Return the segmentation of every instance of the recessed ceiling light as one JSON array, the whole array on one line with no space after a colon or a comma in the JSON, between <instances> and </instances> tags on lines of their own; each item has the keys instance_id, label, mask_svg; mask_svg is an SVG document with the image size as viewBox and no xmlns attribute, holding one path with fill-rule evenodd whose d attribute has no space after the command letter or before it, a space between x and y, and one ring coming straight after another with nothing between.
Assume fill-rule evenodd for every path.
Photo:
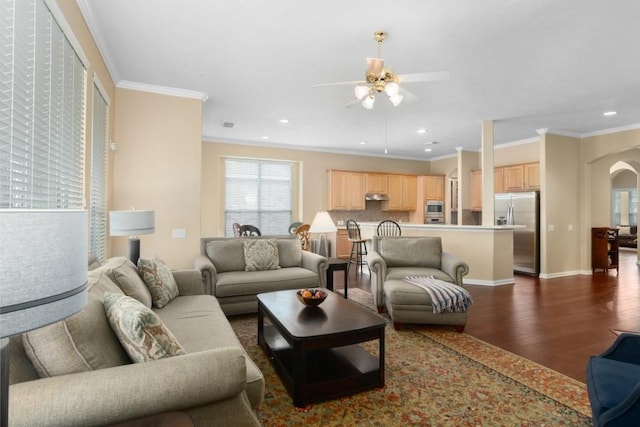
<instances>
[{"instance_id":1,"label":"recessed ceiling light","mask_svg":"<svg viewBox=\"0 0 640 427\"><path fill-rule=\"evenodd\" d=\"M420 134L424 134L426 133L426 129L422 128L418 130L417 133Z\"/></svg>"},{"instance_id":2,"label":"recessed ceiling light","mask_svg":"<svg viewBox=\"0 0 640 427\"><path fill-rule=\"evenodd\" d=\"M290 123L288 119L280 119L279 122L283 124L287 124Z\"/></svg>"},{"instance_id":3,"label":"recessed ceiling light","mask_svg":"<svg viewBox=\"0 0 640 427\"><path fill-rule=\"evenodd\" d=\"M267 136L262 136L261 139L266 140L270 138Z\"/></svg>"},{"instance_id":4,"label":"recessed ceiling light","mask_svg":"<svg viewBox=\"0 0 640 427\"><path fill-rule=\"evenodd\" d=\"M424 151L427 152L431 152L432 150L432 148L425 148Z\"/></svg>"},{"instance_id":5,"label":"recessed ceiling light","mask_svg":"<svg viewBox=\"0 0 640 427\"><path fill-rule=\"evenodd\" d=\"M617 112L615 111L609 111L602 114L605 116L613 116L617 114Z\"/></svg>"},{"instance_id":6,"label":"recessed ceiling light","mask_svg":"<svg viewBox=\"0 0 640 427\"><path fill-rule=\"evenodd\" d=\"M369 143L366 141L360 141L359 144L361 145L365 145Z\"/></svg>"}]
</instances>

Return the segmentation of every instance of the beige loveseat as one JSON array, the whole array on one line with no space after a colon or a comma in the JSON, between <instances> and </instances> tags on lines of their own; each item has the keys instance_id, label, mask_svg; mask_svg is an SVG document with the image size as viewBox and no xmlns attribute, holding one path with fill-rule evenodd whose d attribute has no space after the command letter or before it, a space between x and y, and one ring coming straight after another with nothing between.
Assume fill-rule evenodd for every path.
<instances>
[{"instance_id":1,"label":"beige loveseat","mask_svg":"<svg viewBox=\"0 0 640 427\"><path fill-rule=\"evenodd\" d=\"M86 307L78 313L65 320L10 339L10 404L9 423L10 427L66 426L102 426L162 414L178 412L189 416L195 426L250 426L261 425L252 409L261 404L264 393L264 379L262 373L245 352L214 296L203 295L200 271L194 270L173 271L180 294L161 309L153 308L184 349L187 354L141 363L132 363L113 331L105 314L103 299L105 292L124 293L142 302L150 302L150 295L135 266L126 258L113 258L88 274L89 295Z\"/></svg>"},{"instance_id":2,"label":"beige loveseat","mask_svg":"<svg viewBox=\"0 0 640 427\"><path fill-rule=\"evenodd\" d=\"M257 312L257 293L303 288L326 287L327 259L314 253L302 250L300 240L295 236L236 237L201 238L201 254L194 260L194 267L201 271L206 293L213 295L217 298L225 314L230 315L253 313ZM269 270L253 271L245 271L245 264L244 240L273 239L277 240L278 268Z\"/></svg>"}]
</instances>

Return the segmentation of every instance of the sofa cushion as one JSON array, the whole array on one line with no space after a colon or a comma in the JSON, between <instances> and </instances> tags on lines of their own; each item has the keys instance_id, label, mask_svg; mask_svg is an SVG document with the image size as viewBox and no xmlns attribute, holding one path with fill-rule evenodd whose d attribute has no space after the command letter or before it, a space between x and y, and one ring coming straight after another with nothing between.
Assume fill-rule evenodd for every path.
<instances>
[{"instance_id":1,"label":"sofa cushion","mask_svg":"<svg viewBox=\"0 0 640 427\"><path fill-rule=\"evenodd\" d=\"M179 292L177 284L168 266L161 260L157 258L151 259L141 259L138 260L138 268L143 279L150 291L152 299L152 303L154 307L161 308L178 296Z\"/></svg>"},{"instance_id":2,"label":"sofa cushion","mask_svg":"<svg viewBox=\"0 0 640 427\"><path fill-rule=\"evenodd\" d=\"M302 250L300 240L296 237L292 238L282 238L277 240L278 248L278 252L280 267L284 268L295 267L301 267L302 263Z\"/></svg>"},{"instance_id":3,"label":"sofa cushion","mask_svg":"<svg viewBox=\"0 0 640 427\"><path fill-rule=\"evenodd\" d=\"M230 271L245 271L244 250L244 246L243 239L231 238L233 239L212 240L206 243L205 250L207 255L213 263L218 273Z\"/></svg>"},{"instance_id":4,"label":"sofa cushion","mask_svg":"<svg viewBox=\"0 0 640 427\"><path fill-rule=\"evenodd\" d=\"M276 239L244 239L244 247L245 271L252 271L275 270L280 268L280 265L278 251L278 247Z\"/></svg>"},{"instance_id":5,"label":"sofa cushion","mask_svg":"<svg viewBox=\"0 0 640 427\"><path fill-rule=\"evenodd\" d=\"M258 293L271 292L281 290L301 288L315 287L319 286L318 279L318 274L310 270L300 267L292 267L275 270L248 272L229 272L218 274L218 279L216 285L216 296L220 298L247 295L257 295Z\"/></svg>"},{"instance_id":6,"label":"sofa cushion","mask_svg":"<svg viewBox=\"0 0 640 427\"><path fill-rule=\"evenodd\" d=\"M631 227L629 226L617 226L619 235L630 235L631 233Z\"/></svg>"},{"instance_id":7,"label":"sofa cushion","mask_svg":"<svg viewBox=\"0 0 640 427\"><path fill-rule=\"evenodd\" d=\"M145 362L185 354L183 349L174 336L165 326L158 315L138 301L125 295L107 292L104 297L104 306L106 314L112 328L118 337L125 350L134 362Z\"/></svg>"},{"instance_id":8,"label":"sofa cushion","mask_svg":"<svg viewBox=\"0 0 640 427\"><path fill-rule=\"evenodd\" d=\"M25 333L22 337L25 350L31 362L41 377L47 377L93 370L128 364L130 360L113 331L106 316L103 305L103 296L105 292L123 293L119 287L113 283L102 269L88 272L88 301L86 306L78 313L54 324Z\"/></svg>"},{"instance_id":9,"label":"sofa cushion","mask_svg":"<svg viewBox=\"0 0 640 427\"><path fill-rule=\"evenodd\" d=\"M147 307L151 307L152 303L152 298L149 289L141 277L137 268L127 257L115 257L110 259L104 264L103 268L111 280L121 288L125 294L139 301Z\"/></svg>"},{"instance_id":10,"label":"sofa cushion","mask_svg":"<svg viewBox=\"0 0 640 427\"><path fill-rule=\"evenodd\" d=\"M402 237L398 238L386 237L380 240L378 244L379 252L381 256L385 261L388 267L402 267L407 266L424 267L440 269L441 265L441 256L442 252L441 241L440 237L420 237L412 238Z\"/></svg>"}]
</instances>

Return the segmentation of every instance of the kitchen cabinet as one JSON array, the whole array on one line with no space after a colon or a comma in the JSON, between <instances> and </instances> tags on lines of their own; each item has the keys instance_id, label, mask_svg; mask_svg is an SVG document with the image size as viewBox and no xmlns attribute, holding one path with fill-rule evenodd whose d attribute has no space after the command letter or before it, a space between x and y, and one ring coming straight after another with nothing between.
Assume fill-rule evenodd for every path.
<instances>
[{"instance_id":1,"label":"kitchen cabinet","mask_svg":"<svg viewBox=\"0 0 640 427\"><path fill-rule=\"evenodd\" d=\"M540 167L539 163L531 163L527 164L524 164L524 184L526 189L531 191L540 189Z\"/></svg>"},{"instance_id":2,"label":"kitchen cabinet","mask_svg":"<svg viewBox=\"0 0 640 427\"><path fill-rule=\"evenodd\" d=\"M338 229L337 231L336 254L336 258L347 259L350 257L351 243L348 238L348 231L345 229Z\"/></svg>"},{"instance_id":3,"label":"kitchen cabinet","mask_svg":"<svg viewBox=\"0 0 640 427\"><path fill-rule=\"evenodd\" d=\"M500 193L505 192L504 187L504 168L500 167L501 168L495 168L494 171L494 193Z\"/></svg>"},{"instance_id":4,"label":"kitchen cabinet","mask_svg":"<svg viewBox=\"0 0 640 427\"><path fill-rule=\"evenodd\" d=\"M365 210L364 190L365 180L365 174L360 172L336 171L332 169L329 173L329 191L328 210Z\"/></svg>"},{"instance_id":5,"label":"kitchen cabinet","mask_svg":"<svg viewBox=\"0 0 640 427\"><path fill-rule=\"evenodd\" d=\"M382 209L384 211L415 211L417 206L417 176L397 175L389 175L389 200L383 202Z\"/></svg>"},{"instance_id":6,"label":"kitchen cabinet","mask_svg":"<svg viewBox=\"0 0 640 427\"><path fill-rule=\"evenodd\" d=\"M427 175L422 177L424 188L424 200L437 200L444 201L445 197L445 187L444 185L445 179L444 175Z\"/></svg>"},{"instance_id":7,"label":"kitchen cabinet","mask_svg":"<svg viewBox=\"0 0 640 427\"><path fill-rule=\"evenodd\" d=\"M592 273L595 274L595 269L602 269L606 275L609 269L616 269L616 272L619 273L619 249L618 230L616 229L605 227L596 227L592 229Z\"/></svg>"},{"instance_id":8,"label":"kitchen cabinet","mask_svg":"<svg viewBox=\"0 0 640 427\"><path fill-rule=\"evenodd\" d=\"M482 211L482 179L481 170L470 171L470 209L473 211Z\"/></svg>"},{"instance_id":9,"label":"kitchen cabinet","mask_svg":"<svg viewBox=\"0 0 640 427\"><path fill-rule=\"evenodd\" d=\"M503 167L504 179L504 192L518 191L522 191L525 189L524 176L524 165L521 164L508 166Z\"/></svg>"},{"instance_id":10,"label":"kitchen cabinet","mask_svg":"<svg viewBox=\"0 0 640 427\"><path fill-rule=\"evenodd\" d=\"M389 176L385 174L378 174L366 173L366 189L365 193L384 194L388 194L389 190Z\"/></svg>"}]
</instances>

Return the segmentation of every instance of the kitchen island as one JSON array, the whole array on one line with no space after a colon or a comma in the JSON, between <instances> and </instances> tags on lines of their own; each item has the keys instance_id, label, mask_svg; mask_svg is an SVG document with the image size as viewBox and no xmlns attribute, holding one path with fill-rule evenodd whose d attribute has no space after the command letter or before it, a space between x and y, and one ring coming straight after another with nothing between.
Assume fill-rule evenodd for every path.
<instances>
[{"instance_id":1,"label":"kitchen island","mask_svg":"<svg viewBox=\"0 0 640 427\"><path fill-rule=\"evenodd\" d=\"M464 284L487 285L493 286L514 283L513 260L513 226L441 225L399 223L403 236L433 236L441 238L443 251L456 255L469 265L469 274L464 277ZM378 222L359 222L362 238L370 239L375 235ZM370 245L366 245L369 250L373 249Z\"/></svg>"}]
</instances>

